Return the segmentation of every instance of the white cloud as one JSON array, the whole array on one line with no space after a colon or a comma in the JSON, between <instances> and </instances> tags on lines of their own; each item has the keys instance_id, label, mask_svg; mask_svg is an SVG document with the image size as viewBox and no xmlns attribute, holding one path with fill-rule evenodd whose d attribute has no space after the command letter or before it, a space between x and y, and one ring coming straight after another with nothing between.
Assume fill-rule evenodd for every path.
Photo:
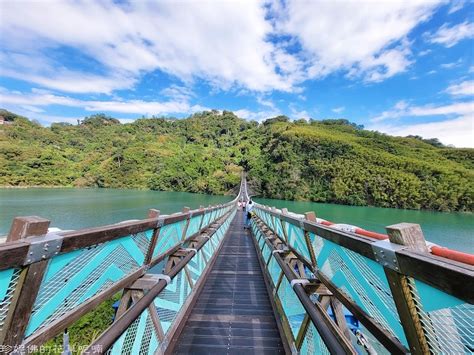
<instances>
[{"instance_id":1,"label":"white cloud","mask_svg":"<svg viewBox=\"0 0 474 355\"><path fill-rule=\"evenodd\" d=\"M26 81L49 88L62 91L76 93L104 93L109 94L116 90L130 88L138 81L131 73L122 71L112 72L104 75L70 70L61 65L49 59L41 53L36 51L29 54L13 53L0 53L0 76L8 77Z\"/></svg>"},{"instance_id":2,"label":"white cloud","mask_svg":"<svg viewBox=\"0 0 474 355\"><path fill-rule=\"evenodd\" d=\"M466 2L465 0L451 0L450 5L448 12L448 14L451 14L460 10L463 8Z\"/></svg>"},{"instance_id":3,"label":"white cloud","mask_svg":"<svg viewBox=\"0 0 474 355\"><path fill-rule=\"evenodd\" d=\"M338 114L342 113L345 109L345 107L343 106L339 107L337 107L332 109L332 112L336 113L337 114Z\"/></svg>"},{"instance_id":4,"label":"white cloud","mask_svg":"<svg viewBox=\"0 0 474 355\"><path fill-rule=\"evenodd\" d=\"M473 116L471 111L470 115L461 116L454 119L449 119L441 121L408 125L386 126L373 126L369 129L374 129L392 135L399 136L418 135L424 138L438 138L444 145L453 145L457 147L463 147L474 148Z\"/></svg>"},{"instance_id":5,"label":"white cloud","mask_svg":"<svg viewBox=\"0 0 474 355\"><path fill-rule=\"evenodd\" d=\"M437 138L445 144L452 144L458 147L474 147L474 134L473 130L474 114L474 102L460 102L443 105L438 105L414 106L405 101L399 101L393 108L384 112L370 121L373 123L366 128L376 130L390 134L403 136L410 135L417 135L427 138ZM405 118L428 117L439 116L446 117L446 119L439 121L416 123L400 123L397 119Z\"/></svg>"},{"instance_id":6,"label":"white cloud","mask_svg":"<svg viewBox=\"0 0 474 355\"><path fill-rule=\"evenodd\" d=\"M281 115L281 112L277 110L271 110L253 111L246 109L240 109L232 112L239 117L252 120L257 120L255 121L261 122L269 118L275 117L276 116Z\"/></svg>"},{"instance_id":7,"label":"white cloud","mask_svg":"<svg viewBox=\"0 0 474 355\"><path fill-rule=\"evenodd\" d=\"M405 71L412 62L411 57L410 43L405 39L416 25L428 19L440 3L435 1L368 1L364 2L356 1L296 1L288 1L286 6L275 6L275 12L279 14L280 21L276 21L276 26L280 33L295 36L299 41L303 49L301 56L309 63L308 76L316 78L325 76L339 70L347 71L350 77L361 77L367 81L380 81Z\"/></svg>"},{"instance_id":8,"label":"white cloud","mask_svg":"<svg viewBox=\"0 0 474 355\"><path fill-rule=\"evenodd\" d=\"M451 69L460 66L462 64L462 60L460 59L454 62L448 63L444 63L440 65L441 68L446 69Z\"/></svg>"},{"instance_id":9,"label":"white cloud","mask_svg":"<svg viewBox=\"0 0 474 355\"><path fill-rule=\"evenodd\" d=\"M274 111L276 111L277 110L275 105L274 102L268 99L266 99L260 96L257 96L256 99L257 103L265 107L267 107Z\"/></svg>"},{"instance_id":10,"label":"white cloud","mask_svg":"<svg viewBox=\"0 0 474 355\"><path fill-rule=\"evenodd\" d=\"M419 106L413 106L403 100L397 103L392 109L383 112L379 115L371 119L371 122L379 122L403 117L448 115L454 114L455 115L474 115L474 102L461 102L438 106L433 105Z\"/></svg>"},{"instance_id":11,"label":"white cloud","mask_svg":"<svg viewBox=\"0 0 474 355\"><path fill-rule=\"evenodd\" d=\"M430 49L425 49L427 50L423 50L418 52L418 56L425 56L432 52L432 50Z\"/></svg>"},{"instance_id":12,"label":"white cloud","mask_svg":"<svg viewBox=\"0 0 474 355\"><path fill-rule=\"evenodd\" d=\"M474 95L474 80L467 80L457 84L450 85L446 90L447 93L454 96L470 96Z\"/></svg>"},{"instance_id":13,"label":"white cloud","mask_svg":"<svg viewBox=\"0 0 474 355\"><path fill-rule=\"evenodd\" d=\"M436 32L432 34L426 33L425 36L429 42L439 44L449 48L455 45L462 40L472 38L474 37L474 23L468 22L466 21L450 27L448 24L443 24Z\"/></svg>"},{"instance_id":14,"label":"white cloud","mask_svg":"<svg viewBox=\"0 0 474 355\"><path fill-rule=\"evenodd\" d=\"M301 89L298 85L307 79L318 78L342 70L346 71L351 78L374 82L380 81L405 71L413 61L409 42L405 39L416 26L429 18L441 1L347 1L339 2L290 0L286 3L259 1L213 1L209 0L180 2L164 1L157 2L145 1L125 3L110 0L96 1L64 1L53 0L37 2L2 1L0 29L4 54L0 57L1 75L31 82L46 87L66 92L111 94L117 90L133 88L145 74L159 70L179 79L189 88L197 78L220 90L241 89L260 92L276 90L298 93ZM270 36L283 34L292 36L289 40L271 41ZM296 42L301 45L301 51L294 52Z\"/></svg>"},{"instance_id":15,"label":"white cloud","mask_svg":"<svg viewBox=\"0 0 474 355\"><path fill-rule=\"evenodd\" d=\"M176 113L191 113L208 109L198 105L192 105L185 99L165 101L161 102L155 101L133 100L83 100L54 94L42 91L29 93L18 93L10 92L2 87L0 90L0 106L14 105L21 107L28 104L28 111L34 112L42 109L40 108L55 105L80 108L92 112L110 112L126 114L149 115L154 115Z\"/></svg>"},{"instance_id":16,"label":"white cloud","mask_svg":"<svg viewBox=\"0 0 474 355\"><path fill-rule=\"evenodd\" d=\"M191 82L196 78L205 80L215 87L226 89L237 86L256 91L278 90L292 91L297 80L292 71L299 66L297 59L278 49L267 37L272 30L272 26L265 18L264 2L248 1L207 1L175 3L170 1L154 2L135 2L123 4L105 0L100 2L52 1L23 3L12 1L2 3L2 20L0 24L3 46L9 53L31 57L32 52L41 65L31 68L13 61L2 74L63 91L109 93L114 90L133 87L144 73L160 70L179 78L185 82ZM82 69L68 70L66 65L57 72L50 69L61 62L46 55L63 48L78 52L79 57L86 56L89 61ZM283 66L277 73L277 66ZM87 67L94 67L94 73Z\"/></svg>"}]
</instances>

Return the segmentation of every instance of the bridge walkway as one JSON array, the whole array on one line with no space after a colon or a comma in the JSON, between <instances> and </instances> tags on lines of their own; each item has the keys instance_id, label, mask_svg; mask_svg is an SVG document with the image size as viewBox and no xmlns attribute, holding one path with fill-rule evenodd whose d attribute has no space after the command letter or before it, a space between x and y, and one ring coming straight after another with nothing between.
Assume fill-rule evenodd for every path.
<instances>
[{"instance_id":1,"label":"bridge walkway","mask_svg":"<svg viewBox=\"0 0 474 355\"><path fill-rule=\"evenodd\" d=\"M273 354L284 353L284 349L262 273L255 248L250 235L244 228L244 212L239 210L231 224L223 246L185 325L174 350L174 354L240 354L244 351L248 354Z\"/></svg>"}]
</instances>

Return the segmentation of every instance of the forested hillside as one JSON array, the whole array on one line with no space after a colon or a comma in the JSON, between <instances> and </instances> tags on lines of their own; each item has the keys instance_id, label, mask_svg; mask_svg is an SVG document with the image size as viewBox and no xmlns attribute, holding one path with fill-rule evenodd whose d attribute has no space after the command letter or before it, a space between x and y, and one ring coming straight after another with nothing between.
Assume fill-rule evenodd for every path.
<instances>
[{"instance_id":1,"label":"forested hillside","mask_svg":"<svg viewBox=\"0 0 474 355\"><path fill-rule=\"evenodd\" d=\"M303 121L290 122L283 116L270 119L261 124L236 117L233 113L212 111L196 114L186 119L144 118L129 124L122 124L116 119L102 115L87 117L78 125L59 123L46 128L25 118L5 111L0 113L9 122L0 127L0 186L58 186L136 188L198 192L217 194L227 193L239 182L240 170L247 169L252 185L264 197L375 206L448 211L472 211L474 196L474 150L442 147L437 140L423 140L418 137L400 138L365 130L345 120Z\"/></svg>"}]
</instances>

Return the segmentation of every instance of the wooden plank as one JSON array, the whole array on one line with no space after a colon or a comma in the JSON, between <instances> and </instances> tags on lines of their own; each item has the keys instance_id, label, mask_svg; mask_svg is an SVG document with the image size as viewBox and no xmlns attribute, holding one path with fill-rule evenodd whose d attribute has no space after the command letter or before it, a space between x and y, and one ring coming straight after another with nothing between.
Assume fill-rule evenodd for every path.
<instances>
[{"instance_id":1,"label":"wooden plank","mask_svg":"<svg viewBox=\"0 0 474 355\"><path fill-rule=\"evenodd\" d=\"M191 288L195 287L194 286L194 284L190 273L187 266L184 269L185 274L187 279L189 283Z\"/></svg>"},{"instance_id":2,"label":"wooden plank","mask_svg":"<svg viewBox=\"0 0 474 355\"><path fill-rule=\"evenodd\" d=\"M393 299L406 337L409 344L411 353L416 354L428 354L430 351L418 313L416 306L411 293L411 287L408 278L390 269L385 268L384 270L388 281Z\"/></svg>"},{"instance_id":3,"label":"wooden plank","mask_svg":"<svg viewBox=\"0 0 474 355\"><path fill-rule=\"evenodd\" d=\"M0 244L0 270L12 268L16 268L22 266L25 259L28 253L29 245L23 241L17 241L19 242L3 243Z\"/></svg>"},{"instance_id":4,"label":"wooden plank","mask_svg":"<svg viewBox=\"0 0 474 355\"><path fill-rule=\"evenodd\" d=\"M408 246L412 249L420 252L429 253L423 233L419 224L407 223L401 223L393 225L386 227L390 242L397 244Z\"/></svg>"},{"instance_id":5,"label":"wooden plank","mask_svg":"<svg viewBox=\"0 0 474 355\"><path fill-rule=\"evenodd\" d=\"M37 236L43 235L47 233L50 221L41 217L35 216L28 216L26 217L16 217L13 221L9 233L7 237L7 243L10 242L20 240L28 237Z\"/></svg>"},{"instance_id":6,"label":"wooden plank","mask_svg":"<svg viewBox=\"0 0 474 355\"><path fill-rule=\"evenodd\" d=\"M304 232L305 240L308 251L310 255L311 262L315 270L317 267L317 262L314 250L311 242L310 235L308 231L304 230ZM311 211L312 212L306 212L305 215L305 219L312 222L316 222L316 217L315 213Z\"/></svg>"},{"instance_id":7,"label":"wooden plank","mask_svg":"<svg viewBox=\"0 0 474 355\"><path fill-rule=\"evenodd\" d=\"M153 302L148 308L148 311L156 332L159 342L163 342L165 335L164 331L162 327L160 319L155 306Z\"/></svg>"},{"instance_id":8,"label":"wooden plank","mask_svg":"<svg viewBox=\"0 0 474 355\"><path fill-rule=\"evenodd\" d=\"M421 281L456 297L470 304L474 303L474 274L474 269L470 266L447 259L428 254L422 254L415 251L407 250L401 250L396 253L399 266L401 273Z\"/></svg>"},{"instance_id":9,"label":"wooden plank","mask_svg":"<svg viewBox=\"0 0 474 355\"><path fill-rule=\"evenodd\" d=\"M295 346L298 351L300 350L306 335L310 321L310 316L309 318L308 314L305 314L304 318L297 336L295 342Z\"/></svg>"},{"instance_id":10,"label":"wooden plank","mask_svg":"<svg viewBox=\"0 0 474 355\"><path fill-rule=\"evenodd\" d=\"M158 240L161 228L162 227L158 227L153 230L153 232L145 259L144 264L149 264L153 256L154 250ZM156 209L150 209L148 212L148 218L158 218L160 215L160 211Z\"/></svg>"},{"instance_id":11,"label":"wooden plank","mask_svg":"<svg viewBox=\"0 0 474 355\"><path fill-rule=\"evenodd\" d=\"M4 344L11 346L15 346L21 344L27 326L30 319L32 310L49 260L43 260L23 268L21 276L16 286L16 289L6 317L1 338ZM26 239L31 236L36 236L43 235L47 233L50 221L41 217L34 216L30 217L16 217L13 222L7 240L10 241L16 241L22 239Z\"/></svg>"},{"instance_id":12,"label":"wooden plank","mask_svg":"<svg viewBox=\"0 0 474 355\"><path fill-rule=\"evenodd\" d=\"M145 274L144 276L136 280L130 287L130 289L137 290L148 290L155 286L159 281L160 280L156 278L151 275Z\"/></svg>"},{"instance_id":13,"label":"wooden plank","mask_svg":"<svg viewBox=\"0 0 474 355\"><path fill-rule=\"evenodd\" d=\"M128 308L131 300L131 290L129 289L124 289L122 296L120 300L119 306L118 308L115 316L118 318L123 315Z\"/></svg>"},{"instance_id":14,"label":"wooden plank","mask_svg":"<svg viewBox=\"0 0 474 355\"><path fill-rule=\"evenodd\" d=\"M346 338L350 341L351 340L350 331L348 326L346 320L343 310L342 305L335 297L331 297L330 305L334 316L335 318L336 323L343 333Z\"/></svg>"},{"instance_id":15,"label":"wooden plank","mask_svg":"<svg viewBox=\"0 0 474 355\"><path fill-rule=\"evenodd\" d=\"M427 338L421 321L421 317L417 309L417 303L413 296L414 285L413 280L391 269L384 267L385 272L403 329L409 345L410 349L413 354L425 354L430 352ZM403 223L386 227L390 242L406 246L413 250L424 253L428 253L428 249L421 228L418 224Z\"/></svg>"}]
</instances>

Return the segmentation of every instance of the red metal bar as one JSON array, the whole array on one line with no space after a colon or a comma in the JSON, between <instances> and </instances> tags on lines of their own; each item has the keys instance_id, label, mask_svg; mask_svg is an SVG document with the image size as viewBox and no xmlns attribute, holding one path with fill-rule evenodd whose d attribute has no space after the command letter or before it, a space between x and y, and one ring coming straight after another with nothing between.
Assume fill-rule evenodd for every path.
<instances>
[{"instance_id":1,"label":"red metal bar","mask_svg":"<svg viewBox=\"0 0 474 355\"><path fill-rule=\"evenodd\" d=\"M360 235L376 239L381 240L383 240L388 239L388 236L384 234L374 232L365 230L360 228L356 228L355 233Z\"/></svg>"},{"instance_id":2,"label":"red metal bar","mask_svg":"<svg viewBox=\"0 0 474 355\"><path fill-rule=\"evenodd\" d=\"M443 247L439 246L432 246L431 249L431 253L434 255L446 258L453 260L471 265L474 265L474 255L472 254L462 252Z\"/></svg>"}]
</instances>

